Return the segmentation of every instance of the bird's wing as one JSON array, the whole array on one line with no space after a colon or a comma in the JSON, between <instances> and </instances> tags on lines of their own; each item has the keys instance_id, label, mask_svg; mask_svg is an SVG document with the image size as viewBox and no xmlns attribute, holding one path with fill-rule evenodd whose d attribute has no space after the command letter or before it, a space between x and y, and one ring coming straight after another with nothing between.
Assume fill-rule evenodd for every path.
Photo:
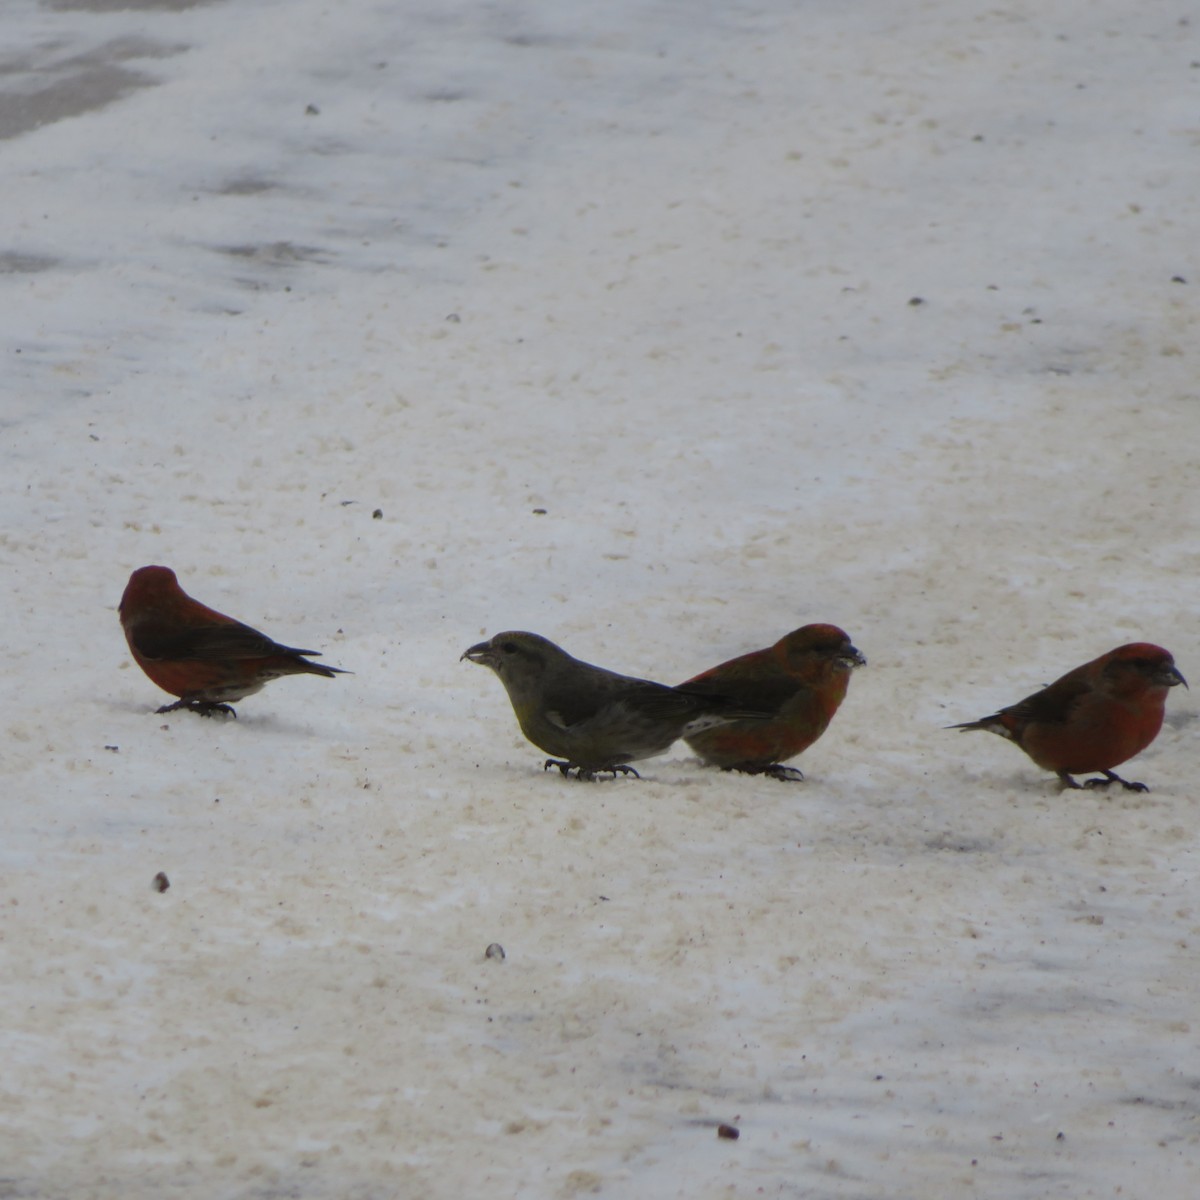
<instances>
[{"instance_id":1,"label":"bird's wing","mask_svg":"<svg viewBox=\"0 0 1200 1200\"><path fill-rule=\"evenodd\" d=\"M314 655L319 652L282 646L249 626L234 622L227 624L191 627L183 630L150 624L138 628L132 634L132 641L138 652L148 659L174 660L253 659L283 654L305 656Z\"/></svg>"},{"instance_id":2,"label":"bird's wing","mask_svg":"<svg viewBox=\"0 0 1200 1200\"><path fill-rule=\"evenodd\" d=\"M650 682L641 682L637 685L623 690L619 695L621 702L638 712L654 719L683 719L718 706L717 698L709 695L694 693Z\"/></svg>"},{"instance_id":3,"label":"bird's wing","mask_svg":"<svg viewBox=\"0 0 1200 1200\"><path fill-rule=\"evenodd\" d=\"M1012 716L1022 723L1059 724L1066 722L1079 702L1095 688L1084 666L1073 670L1041 690L1002 710L1001 714Z\"/></svg>"},{"instance_id":4,"label":"bird's wing","mask_svg":"<svg viewBox=\"0 0 1200 1200\"><path fill-rule=\"evenodd\" d=\"M777 712L805 686L788 673L760 671L755 679L741 680L735 676L701 675L678 686L678 691L684 694L726 699L736 706L768 713Z\"/></svg>"},{"instance_id":5,"label":"bird's wing","mask_svg":"<svg viewBox=\"0 0 1200 1200\"><path fill-rule=\"evenodd\" d=\"M707 697L690 696L662 684L605 673L583 679L575 678L569 685L547 688L544 698L546 713L553 722L563 728L569 728L587 721L608 706L618 707L653 720L684 719L712 704Z\"/></svg>"}]
</instances>

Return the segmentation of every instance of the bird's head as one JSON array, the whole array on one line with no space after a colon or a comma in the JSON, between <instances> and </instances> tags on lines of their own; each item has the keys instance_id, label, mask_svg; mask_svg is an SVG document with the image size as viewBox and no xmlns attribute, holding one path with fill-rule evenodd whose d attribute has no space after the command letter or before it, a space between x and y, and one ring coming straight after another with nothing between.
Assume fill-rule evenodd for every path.
<instances>
[{"instance_id":1,"label":"bird's head","mask_svg":"<svg viewBox=\"0 0 1200 1200\"><path fill-rule=\"evenodd\" d=\"M490 640L473 645L464 652L460 658L491 668L512 694L518 694L536 686L553 663L566 657L565 652L547 639L532 633L520 631L506 631L493 636Z\"/></svg>"},{"instance_id":2,"label":"bird's head","mask_svg":"<svg viewBox=\"0 0 1200 1200\"><path fill-rule=\"evenodd\" d=\"M1187 687L1187 682L1176 666L1172 655L1162 647L1148 643L1132 643L1119 647L1110 653L1104 673L1114 680L1137 680L1147 686L1170 688L1180 684Z\"/></svg>"},{"instance_id":3,"label":"bird's head","mask_svg":"<svg viewBox=\"0 0 1200 1200\"><path fill-rule=\"evenodd\" d=\"M126 618L131 609L151 607L164 599L175 598L182 594L174 571L164 566L150 565L139 568L132 572L118 607L122 619Z\"/></svg>"},{"instance_id":4,"label":"bird's head","mask_svg":"<svg viewBox=\"0 0 1200 1200\"><path fill-rule=\"evenodd\" d=\"M798 668L807 663L822 661L841 670L850 671L857 667L866 665L867 659L851 642L849 637L841 628L828 624L810 624L795 630L788 634L775 645L791 667Z\"/></svg>"}]
</instances>

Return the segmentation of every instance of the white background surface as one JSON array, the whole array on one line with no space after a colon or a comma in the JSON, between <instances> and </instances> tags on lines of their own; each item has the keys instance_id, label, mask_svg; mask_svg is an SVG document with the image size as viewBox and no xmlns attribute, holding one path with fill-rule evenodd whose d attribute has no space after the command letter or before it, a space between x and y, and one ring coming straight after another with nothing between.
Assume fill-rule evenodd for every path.
<instances>
[{"instance_id":1,"label":"white background surface","mask_svg":"<svg viewBox=\"0 0 1200 1200\"><path fill-rule=\"evenodd\" d=\"M108 11L110 4L14 0L6 9L2 88L0 546L9 612L2 719L0 1195L39 1197L913 1197L1194 1197L1200 1172L1195 698L1175 691L1162 736L1126 771L1153 791L1068 794L1000 739L946 733L1125 640L1156 640L1200 676L1197 339L1200 41L1185 4L1102 0L714 4L260 0ZM483 635L527 627L613 669L674 682L814 619L842 624L871 661L795 787L704 770L681 746L632 780L586 786L543 774L495 679L457 657ZM277 682L227 722L152 713L166 698L131 664L113 610L132 568L164 562L196 597L356 674Z\"/></svg>"}]
</instances>

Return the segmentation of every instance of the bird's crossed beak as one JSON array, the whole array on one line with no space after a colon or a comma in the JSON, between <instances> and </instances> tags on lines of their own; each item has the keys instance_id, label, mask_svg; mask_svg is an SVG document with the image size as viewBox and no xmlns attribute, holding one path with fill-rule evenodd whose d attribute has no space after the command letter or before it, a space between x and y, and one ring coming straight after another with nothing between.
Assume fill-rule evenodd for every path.
<instances>
[{"instance_id":1,"label":"bird's crossed beak","mask_svg":"<svg viewBox=\"0 0 1200 1200\"><path fill-rule=\"evenodd\" d=\"M1181 684L1186 688L1189 688L1187 682L1180 671L1173 665L1166 667L1159 673L1158 680L1161 684L1167 687L1171 687Z\"/></svg>"},{"instance_id":2,"label":"bird's crossed beak","mask_svg":"<svg viewBox=\"0 0 1200 1200\"><path fill-rule=\"evenodd\" d=\"M855 647L851 645L844 648L838 656L851 669L867 665L867 658Z\"/></svg>"},{"instance_id":3,"label":"bird's crossed beak","mask_svg":"<svg viewBox=\"0 0 1200 1200\"><path fill-rule=\"evenodd\" d=\"M467 660L484 665L490 665L493 659L490 642L483 642L470 647L460 656L460 661Z\"/></svg>"}]
</instances>

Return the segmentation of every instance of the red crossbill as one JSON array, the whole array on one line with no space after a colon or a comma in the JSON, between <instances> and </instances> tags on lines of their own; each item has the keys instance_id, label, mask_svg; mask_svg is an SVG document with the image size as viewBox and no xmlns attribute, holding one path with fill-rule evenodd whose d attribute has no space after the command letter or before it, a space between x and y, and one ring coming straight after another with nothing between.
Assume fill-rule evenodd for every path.
<instances>
[{"instance_id":1,"label":"red crossbill","mask_svg":"<svg viewBox=\"0 0 1200 1200\"><path fill-rule=\"evenodd\" d=\"M707 763L729 770L767 775L780 780L802 780L801 771L782 762L801 753L823 734L846 695L851 670L867 662L842 629L829 624L810 624L793 631L771 646L730 660L687 680L679 687L693 692L720 693L745 706L768 711L772 718L764 721L743 721L685 735L688 745Z\"/></svg>"},{"instance_id":2,"label":"red crossbill","mask_svg":"<svg viewBox=\"0 0 1200 1200\"><path fill-rule=\"evenodd\" d=\"M282 646L253 629L194 600L180 588L174 571L162 566L146 566L133 571L119 605L119 615L129 648L136 662L154 683L180 700L155 710L161 714L186 707L208 717L217 711L237 716L230 704L259 691L268 682L280 676L307 673L331 678L342 670L306 660L319 652Z\"/></svg>"},{"instance_id":3,"label":"red crossbill","mask_svg":"<svg viewBox=\"0 0 1200 1200\"><path fill-rule=\"evenodd\" d=\"M1072 776L1077 773L1100 772L1105 778L1087 780L1082 786L1092 788L1119 782L1128 790L1144 792L1147 785L1122 779L1111 770L1139 753L1153 742L1163 724L1165 699L1170 688L1186 682L1168 651L1150 643L1126 644L1072 670L1043 689L985 718L949 727L964 730L986 730L1013 741L1038 765L1057 774L1064 787L1081 787Z\"/></svg>"},{"instance_id":4,"label":"red crossbill","mask_svg":"<svg viewBox=\"0 0 1200 1200\"><path fill-rule=\"evenodd\" d=\"M628 763L666 752L679 737L716 725L756 714L722 696L697 693L623 675L577 660L543 636L510 630L469 648L461 657L493 669L506 689L523 734L538 748L558 758L547 759L543 768L557 767L564 776L574 769L580 779L593 779L598 772L639 775Z\"/></svg>"}]
</instances>

